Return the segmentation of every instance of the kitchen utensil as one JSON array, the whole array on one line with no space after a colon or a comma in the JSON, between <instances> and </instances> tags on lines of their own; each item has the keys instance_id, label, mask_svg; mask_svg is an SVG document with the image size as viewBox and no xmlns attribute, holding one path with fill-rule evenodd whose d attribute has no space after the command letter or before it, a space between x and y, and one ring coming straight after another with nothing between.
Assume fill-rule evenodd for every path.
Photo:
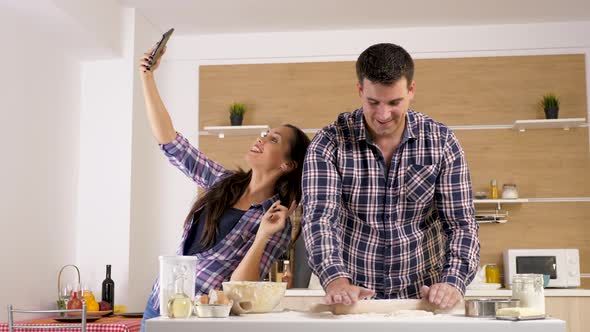
<instances>
[{"instance_id":1,"label":"kitchen utensil","mask_svg":"<svg viewBox=\"0 0 590 332\"><path fill-rule=\"evenodd\" d=\"M315 303L310 306L310 311L315 313L326 312L330 312L336 315L373 313L390 314L402 310L420 310L439 313L452 311L456 309L454 308L446 310L438 310L436 306L423 299L393 299L389 300L361 300L352 305L338 304L326 305L328 304Z\"/></svg>"},{"instance_id":2,"label":"kitchen utensil","mask_svg":"<svg viewBox=\"0 0 590 332\"><path fill-rule=\"evenodd\" d=\"M232 312L236 314L250 313L264 313L271 312L281 301L285 293L287 283L283 282L259 282L238 281L234 282L222 282L224 294L233 302Z\"/></svg>"},{"instance_id":3,"label":"kitchen utensil","mask_svg":"<svg viewBox=\"0 0 590 332\"><path fill-rule=\"evenodd\" d=\"M486 199L487 197L487 193L485 192L476 192L474 196L475 196L476 199Z\"/></svg>"},{"instance_id":4,"label":"kitchen utensil","mask_svg":"<svg viewBox=\"0 0 590 332\"><path fill-rule=\"evenodd\" d=\"M86 316L87 314L87 318L99 318L105 316L106 316L112 313L112 310L108 310L104 311L87 311ZM81 317L82 313L80 312L68 312L67 314L66 312L66 317L73 318L77 318Z\"/></svg>"},{"instance_id":5,"label":"kitchen utensil","mask_svg":"<svg viewBox=\"0 0 590 332\"><path fill-rule=\"evenodd\" d=\"M61 268L58 274L57 287L58 292L57 309L62 310L67 309L67 303L69 299L70 294L74 288L69 284L63 288L61 286L61 275L65 268L69 267L73 267L76 271L77 278L77 282L76 286L79 287L80 281L80 273L79 268L75 265L69 264L61 267ZM64 316L64 313L60 313L61 316Z\"/></svg>"},{"instance_id":6,"label":"kitchen utensil","mask_svg":"<svg viewBox=\"0 0 590 332\"><path fill-rule=\"evenodd\" d=\"M532 320L545 319L546 317L546 315L537 315L533 316L496 316L496 319L501 320L519 321L524 320Z\"/></svg>"},{"instance_id":7,"label":"kitchen utensil","mask_svg":"<svg viewBox=\"0 0 590 332\"><path fill-rule=\"evenodd\" d=\"M471 299L465 301L465 315L471 317L496 317L496 311L501 308L518 307L520 301L513 299Z\"/></svg>"},{"instance_id":8,"label":"kitchen utensil","mask_svg":"<svg viewBox=\"0 0 590 332\"><path fill-rule=\"evenodd\" d=\"M195 311L197 316L203 318L225 318L229 316L231 310L233 305L233 301L229 300L231 301L227 304L203 304L198 301L194 304Z\"/></svg>"},{"instance_id":9,"label":"kitchen utensil","mask_svg":"<svg viewBox=\"0 0 590 332\"><path fill-rule=\"evenodd\" d=\"M159 271L160 291L160 316L168 316L168 303L171 297L175 295L175 284L177 280L178 272L179 270L185 271L182 289L183 293L187 295L189 299L188 303L192 303L194 299L197 259L195 256L159 256L159 261L160 267Z\"/></svg>"},{"instance_id":10,"label":"kitchen utensil","mask_svg":"<svg viewBox=\"0 0 590 332\"><path fill-rule=\"evenodd\" d=\"M113 315L116 316L117 316L129 318L142 318L144 313L142 312L123 312L121 313L117 313Z\"/></svg>"},{"instance_id":11,"label":"kitchen utensil","mask_svg":"<svg viewBox=\"0 0 590 332\"><path fill-rule=\"evenodd\" d=\"M59 322L71 323L76 322L81 322L82 318L80 317L71 317L67 316L65 317L56 317L52 319ZM91 317L93 318L87 317L86 320L86 322L93 322L101 318L102 317Z\"/></svg>"}]
</instances>

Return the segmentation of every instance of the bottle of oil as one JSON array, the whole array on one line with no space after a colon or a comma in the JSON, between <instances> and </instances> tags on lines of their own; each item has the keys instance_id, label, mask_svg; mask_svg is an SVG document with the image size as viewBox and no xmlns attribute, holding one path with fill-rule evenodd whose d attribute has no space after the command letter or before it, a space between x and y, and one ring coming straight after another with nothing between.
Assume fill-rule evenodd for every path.
<instances>
[{"instance_id":1,"label":"bottle of oil","mask_svg":"<svg viewBox=\"0 0 590 332\"><path fill-rule=\"evenodd\" d=\"M492 179L490 183L490 199L498 199L498 188L497 183L495 179Z\"/></svg>"},{"instance_id":2,"label":"bottle of oil","mask_svg":"<svg viewBox=\"0 0 590 332\"><path fill-rule=\"evenodd\" d=\"M293 282L292 274L289 260L284 260L283 265L284 268L283 269L282 282L287 282L287 288L292 288Z\"/></svg>"},{"instance_id":3,"label":"bottle of oil","mask_svg":"<svg viewBox=\"0 0 590 332\"><path fill-rule=\"evenodd\" d=\"M187 267L182 265L174 268L175 278L175 289L174 294L169 299L167 309L169 318L189 318L192 314L192 303L190 298L184 291L184 284L186 277L186 273Z\"/></svg>"}]
</instances>

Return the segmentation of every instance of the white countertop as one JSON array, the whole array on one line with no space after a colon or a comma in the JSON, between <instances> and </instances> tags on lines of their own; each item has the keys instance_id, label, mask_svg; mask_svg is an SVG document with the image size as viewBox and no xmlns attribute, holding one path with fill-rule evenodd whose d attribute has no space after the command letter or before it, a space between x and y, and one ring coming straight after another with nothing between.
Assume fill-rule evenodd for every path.
<instances>
[{"instance_id":1,"label":"white countertop","mask_svg":"<svg viewBox=\"0 0 590 332\"><path fill-rule=\"evenodd\" d=\"M552 288L550 289L545 289L544 293L546 297L590 297L590 289L562 289ZM465 297L510 297L513 292L509 289L499 289L495 290L467 290ZM319 289L287 289L285 296L290 297L321 297L325 294L323 290Z\"/></svg>"},{"instance_id":2,"label":"white countertop","mask_svg":"<svg viewBox=\"0 0 590 332\"><path fill-rule=\"evenodd\" d=\"M379 314L349 315L336 316L329 313L314 314L294 311L285 311L265 314L255 314L239 316L231 316L227 318L206 318L172 319L161 317L146 320L146 332L163 332L174 331L178 332L211 331L269 332L350 332L395 331L414 332L425 331L448 332L499 332L566 332L566 326L565 321L551 318L540 320L522 321L516 322L504 321L488 318L471 318L463 316L449 315L437 315L429 317L413 318L402 318Z\"/></svg>"}]
</instances>

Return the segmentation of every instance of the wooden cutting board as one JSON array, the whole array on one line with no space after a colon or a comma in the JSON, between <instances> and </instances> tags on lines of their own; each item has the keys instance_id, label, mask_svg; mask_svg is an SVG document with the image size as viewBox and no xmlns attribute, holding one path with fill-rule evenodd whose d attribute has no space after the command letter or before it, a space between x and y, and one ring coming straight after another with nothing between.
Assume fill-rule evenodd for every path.
<instances>
[{"instance_id":1,"label":"wooden cutting board","mask_svg":"<svg viewBox=\"0 0 590 332\"><path fill-rule=\"evenodd\" d=\"M439 310L432 304L425 300L419 299L393 299L389 300L361 300L352 305L338 304L327 305L319 303L311 304L310 311L315 313L324 312L330 312L336 315L373 313L390 314L402 310L420 310L441 313L453 310L453 309L443 311ZM462 301L456 306L463 306Z\"/></svg>"}]
</instances>

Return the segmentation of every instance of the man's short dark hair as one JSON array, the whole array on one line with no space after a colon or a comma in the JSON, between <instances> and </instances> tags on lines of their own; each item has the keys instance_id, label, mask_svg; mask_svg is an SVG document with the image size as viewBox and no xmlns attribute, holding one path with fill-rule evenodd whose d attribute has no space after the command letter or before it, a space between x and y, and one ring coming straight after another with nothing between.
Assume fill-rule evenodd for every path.
<instances>
[{"instance_id":1,"label":"man's short dark hair","mask_svg":"<svg viewBox=\"0 0 590 332\"><path fill-rule=\"evenodd\" d=\"M379 43L371 46L361 53L356 63L356 70L359 83L362 85L364 77L373 83L377 83L385 85L390 85L405 77L407 81L408 87L412 84L414 69L414 63L409 53L404 49L397 45L389 43Z\"/></svg>"}]
</instances>

